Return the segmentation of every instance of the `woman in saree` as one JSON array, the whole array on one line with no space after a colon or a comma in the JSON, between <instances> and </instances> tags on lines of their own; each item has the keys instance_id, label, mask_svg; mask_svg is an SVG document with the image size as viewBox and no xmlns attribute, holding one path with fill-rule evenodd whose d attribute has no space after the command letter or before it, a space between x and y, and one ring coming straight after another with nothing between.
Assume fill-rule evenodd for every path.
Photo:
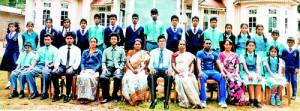
<instances>
[{"instance_id":1,"label":"woman in saree","mask_svg":"<svg viewBox=\"0 0 300 111\"><path fill-rule=\"evenodd\" d=\"M126 66L127 70L122 80L122 93L126 100L128 100L129 104L133 106L134 106L137 100L144 100L144 94L146 93L147 85L147 76L145 73L145 69L150 59L150 57L146 50L141 50L142 46L142 40L140 39L136 39L134 45L134 49L128 51L126 59Z\"/></svg>"},{"instance_id":2,"label":"woman in saree","mask_svg":"<svg viewBox=\"0 0 300 111\"><path fill-rule=\"evenodd\" d=\"M76 83L78 87L78 100L79 100L81 104L86 104L90 102L88 101L94 101L96 98L96 94L98 86L98 82L95 78L99 77L99 69L101 65L102 51L97 48L96 49L97 39L95 38L91 38L89 44L90 42L90 48L83 51L81 62L81 71L79 75L78 74Z\"/></svg>"},{"instance_id":3,"label":"woman in saree","mask_svg":"<svg viewBox=\"0 0 300 111\"><path fill-rule=\"evenodd\" d=\"M185 41L181 40L178 44L178 51L174 53L173 53L171 61L172 63L172 67L175 73L175 81L176 85L175 85L177 93L178 93L179 106L185 108L199 108L200 106L199 90L197 82L197 79L194 74L194 63L195 57L192 53L184 51L186 50L186 45Z\"/></svg>"},{"instance_id":4,"label":"woman in saree","mask_svg":"<svg viewBox=\"0 0 300 111\"><path fill-rule=\"evenodd\" d=\"M231 52L233 43L230 39L226 39L224 43L225 51L224 51L219 54L220 60L223 66L225 72L227 76L227 80L229 84L229 93L226 101L232 105L237 105L242 106L247 105L247 102L245 102L245 87L246 87L241 78L239 72L239 61L237 53Z\"/></svg>"}]
</instances>

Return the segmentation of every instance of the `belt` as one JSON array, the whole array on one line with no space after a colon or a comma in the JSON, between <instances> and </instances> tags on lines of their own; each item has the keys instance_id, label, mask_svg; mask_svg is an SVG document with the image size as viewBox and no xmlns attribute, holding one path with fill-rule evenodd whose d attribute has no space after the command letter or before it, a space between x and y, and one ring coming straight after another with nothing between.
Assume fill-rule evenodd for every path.
<instances>
[{"instance_id":1,"label":"belt","mask_svg":"<svg viewBox=\"0 0 300 111\"><path fill-rule=\"evenodd\" d=\"M210 49L214 51L219 50L219 48L212 48Z\"/></svg>"},{"instance_id":2,"label":"belt","mask_svg":"<svg viewBox=\"0 0 300 111\"><path fill-rule=\"evenodd\" d=\"M147 43L156 44L157 44L157 42L153 42L147 41Z\"/></svg>"}]
</instances>

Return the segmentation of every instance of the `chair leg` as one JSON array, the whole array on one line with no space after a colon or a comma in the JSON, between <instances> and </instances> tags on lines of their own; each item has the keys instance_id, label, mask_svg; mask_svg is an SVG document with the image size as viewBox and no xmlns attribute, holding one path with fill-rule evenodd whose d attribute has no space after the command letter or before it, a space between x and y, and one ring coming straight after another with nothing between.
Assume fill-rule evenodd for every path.
<instances>
[{"instance_id":1,"label":"chair leg","mask_svg":"<svg viewBox=\"0 0 300 111\"><path fill-rule=\"evenodd\" d=\"M288 105L292 104L291 103L291 84L289 82L286 86L287 92L286 91L288 100Z\"/></svg>"},{"instance_id":2,"label":"chair leg","mask_svg":"<svg viewBox=\"0 0 300 111\"><path fill-rule=\"evenodd\" d=\"M120 91L121 101L125 101L124 97L122 93L122 81L121 79L120 87Z\"/></svg>"},{"instance_id":3,"label":"chair leg","mask_svg":"<svg viewBox=\"0 0 300 111\"><path fill-rule=\"evenodd\" d=\"M208 87L210 87L210 92L211 96L210 96L212 100L213 96L213 90L211 86Z\"/></svg>"},{"instance_id":4,"label":"chair leg","mask_svg":"<svg viewBox=\"0 0 300 111\"><path fill-rule=\"evenodd\" d=\"M261 104L265 103L264 102L264 92L265 91L261 90L261 95L260 93L261 99L260 97L261 100Z\"/></svg>"},{"instance_id":5,"label":"chair leg","mask_svg":"<svg viewBox=\"0 0 300 111\"><path fill-rule=\"evenodd\" d=\"M10 89L9 93L12 94L13 90L12 92L12 85L10 85Z\"/></svg>"},{"instance_id":6,"label":"chair leg","mask_svg":"<svg viewBox=\"0 0 300 111\"><path fill-rule=\"evenodd\" d=\"M49 98L52 98L53 96L51 89L52 89L51 86L52 88L51 82L52 81L49 82L48 91L47 89L49 96Z\"/></svg>"},{"instance_id":7,"label":"chair leg","mask_svg":"<svg viewBox=\"0 0 300 111\"><path fill-rule=\"evenodd\" d=\"M266 95L266 105L269 105L270 103L270 90L267 86L266 89L266 93L265 91Z\"/></svg>"},{"instance_id":8,"label":"chair leg","mask_svg":"<svg viewBox=\"0 0 300 111\"><path fill-rule=\"evenodd\" d=\"M43 84L43 78L39 79L41 80L41 95L43 92L43 86L44 82Z\"/></svg>"},{"instance_id":9,"label":"chair leg","mask_svg":"<svg viewBox=\"0 0 300 111\"><path fill-rule=\"evenodd\" d=\"M150 90L149 88L148 95L148 102L151 102L151 97L152 99Z\"/></svg>"}]
</instances>

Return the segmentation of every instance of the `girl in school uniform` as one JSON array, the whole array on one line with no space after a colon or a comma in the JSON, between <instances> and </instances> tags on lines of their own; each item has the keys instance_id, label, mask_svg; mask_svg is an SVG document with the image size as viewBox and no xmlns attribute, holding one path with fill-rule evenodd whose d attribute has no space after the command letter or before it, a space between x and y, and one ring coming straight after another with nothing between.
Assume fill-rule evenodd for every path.
<instances>
[{"instance_id":1,"label":"girl in school uniform","mask_svg":"<svg viewBox=\"0 0 300 111\"><path fill-rule=\"evenodd\" d=\"M20 40L21 40L21 34L19 34L20 29L19 24L18 22L12 22L8 24L7 33L5 37L7 43L6 46L4 54L2 58L1 64L0 66L0 70L5 71L7 71L8 77L8 82L5 88L5 89L9 89L11 84L10 85L9 79L11 72L17 67L16 62L18 58L20 51L19 47L21 47L22 43Z\"/></svg>"},{"instance_id":2,"label":"girl in school uniform","mask_svg":"<svg viewBox=\"0 0 300 111\"><path fill-rule=\"evenodd\" d=\"M226 24L225 27L225 32L223 34L223 38L224 42L223 40L220 45L221 52L225 51L225 47L224 46L226 38L227 39L229 39L233 42L231 43L235 43L236 38L234 34L232 32L232 24ZM235 46L232 46L231 51L235 52Z\"/></svg>"},{"instance_id":3,"label":"girl in school uniform","mask_svg":"<svg viewBox=\"0 0 300 111\"><path fill-rule=\"evenodd\" d=\"M22 43L23 48L22 46L22 51L26 50L24 48L24 44L26 43L30 43L32 47L32 50L35 51L37 50L38 40L39 40L38 35L34 30L33 32L34 24L32 21L28 21L30 22L27 22L26 27L27 27L27 31L25 31L22 35L23 45Z\"/></svg>"},{"instance_id":4,"label":"girl in school uniform","mask_svg":"<svg viewBox=\"0 0 300 111\"><path fill-rule=\"evenodd\" d=\"M248 28L248 24L244 23L243 22L240 26L241 30L239 34L236 38L235 43L234 41L235 45L236 53L237 53L240 58L240 55L244 54L246 49L246 42L251 39L251 36L249 35Z\"/></svg>"},{"instance_id":5,"label":"girl in school uniform","mask_svg":"<svg viewBox=\"0 0 300 111\"><path fill-rule=\"evenodd\" d=\"M52 18L46 18L45 23L45 28L41 30L40 35L40 40L39 38L40 42L40 47L45 46L43 39L44 41L44 35L47 34L51 34L53 38L52 41L52 43L51 44L57 48L58 48L58 44L59 44L57 41L58 37L57 36L57 30L53 28L52 23L53 25L53 21Z\"/></svg>"},{"instance_id":6,"label":"girl in school uniform","mask_svg":"<svg viewBox=\"0 0 300 111\"><path fill-rule=\"evenodd\" d=\"M257 24L256 27L256 33L254 37L252 37L252 40L256 43L256 47L255 52L256 54L260 55L261 59L266 57L266 53L267 54L266 52L269 50L267 50L268 46L268 42L266 37L265 36L263 32L264 28L265 27L261 24Z\"/></svg>"},{"instance_id":7,"label":"girl in school uniform","mask_svg":"<svg viewBox=\"0 0 300 111\"><path fill-rule=\"evenodd\" d=\"M59 42L59 46L58 48L64 45L66 45L65 36L66 38L67 33L70 33L68 32L74 33L72 34L76 36L75 37L76 39L75 39L73 44L76 45L77 43L77 39L76 35L75 31L72 31L70 26L71 24L71 22L69 18L65 18L63 21L63 26L62 30L58 31L59 40L58 44Z\"/></svg>"},{"instance_id":8,"label":"girl in school uniform","mask_svg":"<svg viewBox=\"0 0 300 111\"><path fill-rule=\"evenodd\" d=\"M255 106L256 107L260 108L262 107L258 100L257 100L261 92L262 85L263 87L264 85L264 79L261 77L260 72L260 64L261 58L260 60L260 55L255 53L255 51L254 51L256 47L255 42L251 40L250 40L246 42L246 50L245 54L242 54L239 60L240 60L240 63L242 63L243 69L240 74L240 76L245 85L247 85L248 90L249 94L249 105L253 107Z\"/></svg>"},{"instance_id":9,"label":"girl in school uniform","mask_svg":"<svg viewBox=\"0 0 300 111\"><path fill-rule=\"evenodd\" d=\"M274 46L271 46L268 53L268 57L265 58L263 63L265 67L266 73L265 77L266 79L266 86L272 89L271 90L270 104L274 106L275 104L278 106L280 106L281 102L280 101L279 95L281 95L282 91L282 89L285 85L286 84L286 80L284 76L280 73L282 72L282 67L284 67L283 62L283 60L278 56L279 52L279 51L278 47L273 45ZM275 93L276 92L278 93Z\"/></svg>"}]
</instances>

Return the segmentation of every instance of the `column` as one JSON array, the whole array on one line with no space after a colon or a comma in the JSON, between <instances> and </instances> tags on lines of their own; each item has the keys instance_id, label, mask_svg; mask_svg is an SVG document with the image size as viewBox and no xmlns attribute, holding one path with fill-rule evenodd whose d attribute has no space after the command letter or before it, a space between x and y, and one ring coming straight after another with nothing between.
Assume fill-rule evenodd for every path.
<instances>
[{"instance_id":1,"label":"column","mask_svg":"<svg viewBox=\"0 0 300 111\"><path fill-rule=\"evenodd\" d=\"M192 0L192 16L199 16L198 5L199 0Z\"/></svg>"}]
</instances>

